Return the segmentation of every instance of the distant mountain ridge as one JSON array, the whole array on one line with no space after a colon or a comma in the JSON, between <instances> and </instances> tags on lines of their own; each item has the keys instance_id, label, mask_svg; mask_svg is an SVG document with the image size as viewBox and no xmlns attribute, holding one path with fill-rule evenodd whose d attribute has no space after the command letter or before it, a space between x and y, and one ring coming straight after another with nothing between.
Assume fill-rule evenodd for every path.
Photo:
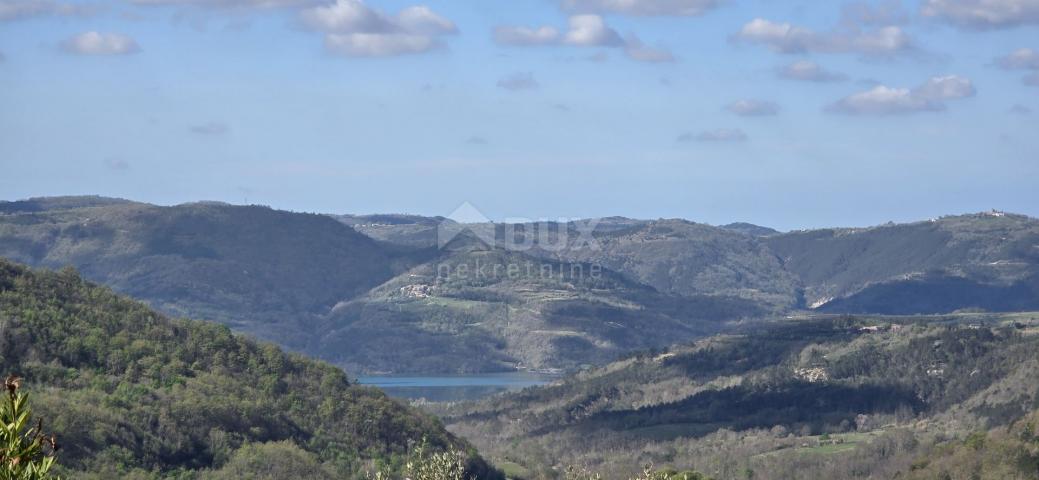
<instances>
[{"instance_id":1,"label":"distant mountain ridge","mask_svg":"<svg viewBox=\"0 0 1039 480\"><path fill-rule=\"evenodd\" d=\"M438 249L437 230L445 218L410 215L321 215L280 211L264 207L202 202L165 207L102 197L52 197L0 203L0 257L54 269L73 264L88 278L144 300L166 313L211 319L291 348L350 366L356 371L403 371L414 367L428 372L493 371L515 368L572 368L602 362L631 349L659 347L722 329L728 323L801 311L912 314L962 310L1017 311L1039 309L1039 220L996 212L945 217L924 222L851 229L826 229L786 232L740 223L719 227L677 219L643 220L615 217L565 223L464 225L497 243L512 236L531 247L517 251L502 250L500 244L458 249ZM433 276L438 265L470 261L480 254L501 262L537 262L562 268L597 265L612 283L605 289L580 283L500 278L483 283Z\"/></svg>"},{"instance_id":2,"label":"distant mountain ridge","mask_svg":"<svg viewBox=\"0 0 1039 480\"><path fill-rule=\"evenodd\" d=\"M59 202L35 201L29 205L42 207L0 216L0 257L54 270L72 264L88 278L111 286L119 291L146 300L167 313L216 320L298 350L306 349L309 337L305 327L340 300L360 294L394 275L395 258L371 239L326 216L284 212L256 206L233 206L210 202L163 207L124 201L90 201L85 202Z\"/></svg>"},{"instance_id":3,"label":"distant mountain ridge","mask_svg":"<svg viewBox=\"0 0 1039 480\"><path fill-rule=\"evenodd\" d=\"M680 219L638 220L615 217L585 221L594 226L600 249L572 248L564 238L562 249L535 250L531 253L564 261L595 261L660 290L681 294L734 294L768 304L780 311L801 308L833 312L886 313L942 313L971 307L997 311L1031 310L1039 307L1033 300L1039 266L1039 219L994 210L975 214L955 215L906 224L889 224L872 227L803 230L784 233L750 224L737 223L716 227ZM541 229L549 229L548 238L576 237L574 224L529 224L526 230L536 237ZM412 239L420 237L435 245L435 221L424 220L408 227ZM898 291L926 292L931 301L899 303ZM395 226L382 226L377 237L391 243L396 241ZM986 290L986 295L960 295L963 288L973 286Z\"/></svg>"},{"instance_id":4,"label":"distant mountain ridge","mask_svg":"<svg viewBox=\"0 0 1039 480\"><path fill-rule=\"evenodd\" d=\"M915 223L886 225L860 229L819 229L768 237L764 241L782 260L786 269L796 274L804 284L807 306L835 312L942 313L964 308L979 307L995 310L1029 310L1039 307L1032 292L1039 292L1036 277L1039 272L1039 221L1031 217L997 212L951 216ZM918 292L929 291L930 304L917 307L886 305L898 299L899 286L914 287ZM996 295L975 305L970 297L961 295L963 283L1006 289L1005 296Z\"/></svg>"}]
</instances>

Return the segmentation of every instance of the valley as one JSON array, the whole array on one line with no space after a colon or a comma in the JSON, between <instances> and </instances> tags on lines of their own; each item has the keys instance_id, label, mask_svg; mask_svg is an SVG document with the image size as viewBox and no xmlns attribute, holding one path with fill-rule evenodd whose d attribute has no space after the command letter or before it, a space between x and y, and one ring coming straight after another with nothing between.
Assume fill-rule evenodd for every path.
<instances>
[{"instance_id":1,"label":"valley","mask_svg":"<svg viewBox=\"0 0 1039 480\"><path fill-rule=\"evenodd\" d=\"M0 0L0 480L1039 480L1039 18L1039 0L525 0Z\"/></svg>"},{"instance_id":2,"label":"valley","mask_svg":"<svg viewBox=\"0 0 1039 480\"><path fill-rule=\"evenodd\" d=\"M520 372L509 372L505 373L440 376L363 376L357 378L357 383L380 388L391 397L424 402L453 402L474 400L501 393L519 390L529 387L548 384L561 379L561 375L536 374Z\"/></svg>"},{"instance_id":3,"label":"valley","mask_svg":"<svg viewBox=\"0 0 1039 480\"><path fill-rule=\"evenodd\" d=\"M359 374L446 374L549 370L568 372L603 364L633 351L659 348L723 332L746 323L792 315L831 313L882 314L935 314L962 311L1026 311L1039 308L1039 221L1020 215L987 213L953 216L910 224L783 233L745 223L714 227L684 220L641 220L613 217L559 224L454 224L448 219L407 215L318 215L206 202L165 207L103 197L55 197L0 203L0 256L46 268L76 267L84 276L142 300L167 314L215 320L239 331L336 364ZM463 235L438 246L437 228L446 222Z\"/></svg>"},{"instance_id":4,"label":"valley","mask_svg":"<svg viewBox=\"0 0 1039 480\"><path fill-rule=\"evenodd\" d=\"M493 397L474 403L423 405L441 416L450 430L471 440L498 465L509 465L514 475L541 479L568 465L584 465L611 478L626 478L647 464L696 470L716 478L896 478L927 466L925 460L971 434L1006 427L1039 408L1039 313L938 316L843 316L775 322L658 351L646 352L568 377L560 383ZM1023 467L996 478L1030 478L1035 471ZM1022 460L1037 466L1035 454Z\"/></svg>"},{"instance_id":5,"label":"valley","mask_svg":"<svg viewBox=\"0 0 1039 480\"><path fill-rule=\"evenodd\" d=\"M747 224L714 226L679 220L594 219L580 222L527 224L456 224L435 217L322 215L204 202L165 207L98 197L59 197L0 203L0 256L6 257L0 291L5 365L44 387L39 406L77 446L67 454L67 472L95 477L191 471L194 478L220 478L220 468L243 468L264 452L281 452L322 478L353 478L374 468L400 471L421 436L439 451L464 450L467 468L480 478L542 479L595 471L608 480L634 478L646 465L698 472L716 479L932 478L973 457L976 470L1022 479L1038 456L1004 432L1026 432L1039 406L1039 221L1025 216L987 213L954 216L903 225L783 232ZM91 414L119 427L79 424L58 408L60 398L93 399L104 407ZM982 437L1017 452L1012 467L1000 466L983 447L950 458L948 452ZM230 412L206 399L220 395L273 396ZM182 423L180 447L157 441L169 429L150 417ZM190 407L208 412L185 425ZM173 318L202 318L220 325Z\"/></svg>"}]
</instances>

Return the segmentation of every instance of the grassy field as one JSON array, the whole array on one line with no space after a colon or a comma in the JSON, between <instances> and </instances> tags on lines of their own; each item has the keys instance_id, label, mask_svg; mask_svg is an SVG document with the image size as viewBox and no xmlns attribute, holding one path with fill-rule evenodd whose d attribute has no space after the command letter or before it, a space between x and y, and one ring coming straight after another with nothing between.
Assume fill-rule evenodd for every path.
<instances>
[{"instance_id":1,"label":"grassy field","mask_svg":"<svg viewBox=\"0 0 1039 480\"><path fill-rule=\"evenodd\" d=\"M519 464L511 461L501 461L496 463L496 466L503 471L507 478L514 479L525 479L531 474L526 468Z\"/></svg>"},{"instance_id":2,"label":"grassy field","mask_svg":"<svg viewBox=\"0 0 1039 480\"><path fill-rule=\"evenodd\" d=\"M869 441L883 433L883 430L871 432L838 434L832 435L825 439L821 436L798 437L801 446L790 448L785 448L757 455L759 457L793 454L804 455L827 455L848 452Z\"/></svg>"}]
</instances>

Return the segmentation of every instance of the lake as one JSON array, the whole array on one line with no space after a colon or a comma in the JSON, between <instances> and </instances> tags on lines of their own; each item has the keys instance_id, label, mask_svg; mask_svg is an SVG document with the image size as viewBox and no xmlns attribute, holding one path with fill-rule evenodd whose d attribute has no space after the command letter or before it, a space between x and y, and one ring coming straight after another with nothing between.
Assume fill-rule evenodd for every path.
<instances>
[{"instance_id":1,"label":"lake","mask_svg":"<svg viewBox=\"0 0 1039 480\"><path fill-rule=\"evenodd\" d=\"M411 375L363 376L358 378L358 383L382 388L389 396L407 399L417 399L424 398L430 401L451 401L472 400L507 391L549 383L561 377L558 376L537 374L522 372L463 375L419 376Z\"/></svg>"}]
</instances>

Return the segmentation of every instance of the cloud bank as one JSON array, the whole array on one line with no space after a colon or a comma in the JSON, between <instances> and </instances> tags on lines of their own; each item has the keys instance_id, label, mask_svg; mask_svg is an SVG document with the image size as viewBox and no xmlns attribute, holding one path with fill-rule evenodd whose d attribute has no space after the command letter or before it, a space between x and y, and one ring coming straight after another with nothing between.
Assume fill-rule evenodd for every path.
<instances>
[{"instance_id":1,"label":"cloud bank","mask_svg":"<svg viewBox=\"0 0 1039 480\"><path fill-rule=\"evenodd\" d=\"M761 18L757 18L745 24L732 38L737 41L763 45L778 53L790 54L799 53L854 53L872 56L888 56L914 50L913 40L898 26L887 26L869 31L854 29L822 33L787 23L779 23Z\"/></svg>"},{"instance_id":2,"label":"cloud bank","mask_svg":"<svg viewBox=\"0 0 1039 480\"><path fill-rule=\"evenodd\" d=\"M442 46L440 37L457 33L458 29L452 21L437 14L425 6L413 6L402 9L395 17L373 9L359 0L338 0L332 4L304 9L299 14L299 21L305 28L325 34L324 44L327 51L349 57L385 57L429 52Z\"/></svg>"},{"instance_id":3,"label":"cloud bank","mask_svg":"<svg viewBox=\"0 0 1039 480\"><path fill-rule=\"evenodd\" d=\"M596 14L581 14L568 17L568 27L566 31L562 31L552 26L531 27L502 25L494 28L492 36L496 43L503 46L523 47L542 46L561 46L621 48L630 59L635 61L657 63L675 61L674 55L666 49L646 45L636 34L630 34L625 38L607 24L601 16Z\"/></svg>"},{"instance_id":4,"label":"cloud bank","mask_svg":"<svg viewBox=\"0 0 1039 480\"><path fill-rule=\"evenodd\" d=\"M906 88L895 88L879 85L867 91L856 93L840 100L827 107L827 112L854 115L896 115L923 112L934 112L946 110L946 101L968 98L976 95L976 89L968 78L953 75L932 78L922 85L912 89Z\"/></svg>"}]
</instances>

